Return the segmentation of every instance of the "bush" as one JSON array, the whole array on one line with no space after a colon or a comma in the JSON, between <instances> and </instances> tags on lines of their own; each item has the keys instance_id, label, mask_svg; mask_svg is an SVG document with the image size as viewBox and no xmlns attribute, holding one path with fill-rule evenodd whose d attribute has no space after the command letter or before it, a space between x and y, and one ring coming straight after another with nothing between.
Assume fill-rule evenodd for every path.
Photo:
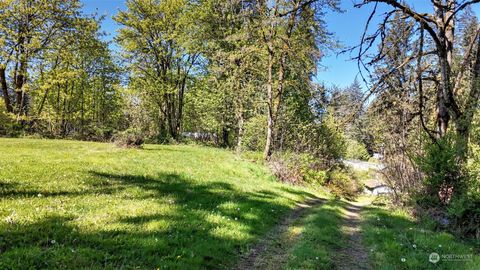
<instances>
[{"instance_id":1,"label":"bush","mask_svg":"<svg viewBox=\"0 0 480 270\"><path fill-rule=\"evenodd\" d=\"M117 133L113 138L114 143L119 147L130 148L139 148L143 145L144 141L144 137L141 133L134 129L127 129L127 130Z\"/></svg>"},{"instance_id":2,"label":"bush","mask_svg":"<svg viewBox=\"0 0 480 270\"><path fill-rule=\"evenodd\" d=\"M480 180L480 146L476 145L471 145L471 154L466 167L465 190L461 195L454 196L447 210L448 214L451 219L454 230L457 234L468 237L480 238Z\"/></svg>"},{"instance_id":3,"label":"bush","mask_svg":"<svg viewBox=\"0 0 480 270\"><path fill-rule=\"evenodd\" d=\"M74 138L91 141L107 141L113 138L114 129L110 127L103 127L92 124L91 124L84 127L82 133L77 133L73 134Z\"/></svg>"},{"instance_id":4,"label":"bush","mask_svg":"<svg viewBox=\"0 0 480 270\"><path fill-rule=\"evenodd\" d=\"M350 139L345 143L347 144L346 151L346 158L349 159L354 159L367 161L369 160L370 156L366 147L364 144L359 142L355 140Z\"/></svg>"},{"instance_id":5,"label":"bush","mask_svg":"<svg viewBox=\"0 0 480 270\"><path fill-rule=\"evenodd\" d=\"M443 221L436 219L442 226L447 228L461 237L469 237L480 238L480 184L479 180L480 172L480 148L475 145L470 145L471 153L467 165L463 166L457 160L455 142L454 137L447 136L439 140L437 144L433 143L427 145L424 150L425 154L421 157L417 159L417 161L424 174L424 192L417 195L416 202L424 208L429 209L430 212L439 212L444 217Z\"/></svg>"},{"instance_id":6,"label":"bush","mask_svg":"<svg viewBox=\"0 0 480 270\"><path fill-rule=\"evenodd\" d=\"M456 150L455 145L450 136L446 136L435 143L426 144L424 148L424 156L417 157L416 161L420 168L424 174L424 178L423 182L424 186L424 192L419 196L420 203L427 203L426 207L435 206L439 204L447 205L450 201L454 191L456 192L463 189L463 179L462 169L456 158Z\"/></svg>"},{"instance_id":7,"label":"bush","mask_svg":"<svg viewBox=\"0 0 480 270\"><path fill-rule=\"evenodd\" d=\"M350 173L344 170L339 169L335 169L330 171L328 175L328 186L333 194L339 197L347 198L348 199L352 199L356 197L361 190L361 185L359 185L357 179Z\"/></svg>"},{"instance_id":8,"label":"bush","mask_svg":"<svg viewBox=\"0 0 480 270\"><path fill-rule=\"evenodd\" d=\"M450 204L447 209L448 216L451 221L451 226L454 232L459 235L465 237L471 237L479 239L480 237L480 198L477 191L477 196L471 194L467 194L463 196L458 196L454 198Z\"/></svg>"},{"instance_id":9,"label":"bush","mask_svg":"<svg viewBox=\"0 0 480 270\"><path fill-rule=\"evenodd\" d=\"M320 163L311 155L307 154L287 153L276 154L270 159L269 166L273 174L283 182L287 182L297 184L306 183L319 185L323 185L327 179L327 171L322 168Z\"/></svg>"},{"instance_id":10,"label":"bush","mask_svg":"<svg viewBox=\"0 0 480 270\"><path fill-rule=\"evenodd\" d=\"M17 137L21 136L24 132L22 125L19 122L15 120L15 116L13 114L9 113L5 110L5 106L3 100L4 99L0 99L0 136Z\"/></svg>"}]
</instances>

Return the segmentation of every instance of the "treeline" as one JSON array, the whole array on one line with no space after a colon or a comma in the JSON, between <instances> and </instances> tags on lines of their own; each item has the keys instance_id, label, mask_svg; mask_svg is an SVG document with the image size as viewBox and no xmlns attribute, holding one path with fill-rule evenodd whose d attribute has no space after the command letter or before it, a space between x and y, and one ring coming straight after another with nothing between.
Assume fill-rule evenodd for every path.
<instances>
[{"instance_id":1,"label":"treeline","mask_svg":"<svg viewBox=\"0 0 480 270\"><path fill-rule=\"evenodd\" d=\"M313 150L327 135L324 129L327 107L324 88L311 81L322 56L334 43L322 18L327 10L337 10L338 0L309 1L305 0L283 1L208 0L200 1L175 0L163 1L128 0L125 9L114 16L114 20L121 26L115 41L121 49L113 52L103 38L99 27L102 18L82 13L80 0L59 1L18 1L2 1L0 9L1 33L0 76L3 100L1 133L34 133L49 137L71 137L81 139L108 140L115 132L124 131L141 134L150 140L159 142L178 141L190 137L200 138L225 147L263 151L266 159L277 149ZM330 120L330 128L333 133L336 127Z\"/></svg>"},{"instance_id":2,"label":"treeline","mask_svg":"<svg viewBox=\"0 0 480 270\"><path fill-rule=\"evenodd\" d=\"M100 139L98 129L111 129L121 123L119 81L119 69L106 42L102 41L99 25L99 18L82 14L80 10L81 6L79 1L65 1L61 0L47 1L25 1L1 1L0 6L0 84L3 99L0 132L13 134L22 132L39 133L46 136L65 137L71 135L80 138Z\"/></svg>"}]
</instances>

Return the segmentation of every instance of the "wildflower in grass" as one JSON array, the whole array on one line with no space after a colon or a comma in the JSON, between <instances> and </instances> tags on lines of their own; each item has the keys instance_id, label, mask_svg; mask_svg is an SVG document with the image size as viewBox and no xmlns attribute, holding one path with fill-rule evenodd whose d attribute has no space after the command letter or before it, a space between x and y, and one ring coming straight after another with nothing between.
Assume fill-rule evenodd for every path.
<instances>
[{"instance_id":1,"label":"wildflower in grass","mask_svg":"<svg viewBox=\"0 0 480 270\"><path fill-rule=\"evenodd\" d=\"M402 262L406 262L406 259L402 257L401 260Z\"/></svg>"},{"instance_id":2,"label":"wildflower in grass","mask_svg":"<svg viewBox=\"0 0 480 270\"><path fill-rule=\"evenodd\" d=\"M13 224L14 223L14 219L13 216L9 216L5 218L5 221L9 224Z\"/></svg>"},{"instance_id":3,"label":"wildflower in grass","mask_svg":"<svg viewBox=\"0 0 480 270\"><path fill-rule=\"evenodd\" d=\"M320 257L316 257L316 260L320 259L318 258Z\"/></svg>"},{"instance_id":4,"label":"wildflower in grass","mask_svg":"<svg viewBox=\"0 0 480 270\"><path fill-rule=\"evenodd\" d=\"M37 196L38 197L42 197L43 195L39 193Z\"/></svg>"},{"instance_id":5,"label":"wildflower in grass","mask_svg":"<svg viewBox=\"0 0 480 270\"><path fill-rule=\"evenodd\" d=\"M412 246L415 250L417 248L416 244L413 244Z\"/></svg>"},{"instance_id":6,"label":"wildflower in grass","mask_svg":"<svg viewBox=\"0 0 480 270\"><path fill-rule=\"evenodd\" d=\"M237 217L235 217L235 220L237 220Z\"/></svg>"},{"instance_id":7,"label":"wildflower in grass","mask_svg":"<svg viewBox=\"0 0 480 270\"><path fill-rule=\"evenodd\" d=\"M49 241L52 243L50 244L55 244L57 242L54 240Z\"/></svg>"},{"instance_id":8,"label":"wildflower in grass","mask_svg":"<svg viewBox=\"0 0 480 270\"><path fill-rule=\"evenodd\" d=\"M437 246L440 248L442 248L442 245L440 244Z\"/></svg>"}]
</instances>

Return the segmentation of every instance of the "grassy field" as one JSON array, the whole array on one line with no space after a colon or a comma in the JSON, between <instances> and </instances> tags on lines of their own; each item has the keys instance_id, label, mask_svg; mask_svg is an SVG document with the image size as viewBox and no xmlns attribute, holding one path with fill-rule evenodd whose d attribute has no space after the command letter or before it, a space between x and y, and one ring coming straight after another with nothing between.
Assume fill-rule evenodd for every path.
<instances>
[{"instance_id":1,"label":"grassy field","mask_svg":"<svg viewBox=\"0 0 480 270\"><path fill-rule=\"evenodd\" d=\"M59 268L149 269L178 268L185 269L208 268L227 268L234 265L239 255L255 242L299 202L318 194L304 188L293 187L276 182L264 166L239 159L229 151L196 146L169 146L147 145L142 149L119 149L110 144L59 140L0 139L0 269Z\"/></svg>"},{"instance_id":2,"label":"grassy field","mask_svg":"<svg viewBox=\"0 0 480 270\"><path fill-rule=\"evenodd\" d=\"M297 203L316 197L329 198L327 194L304 187L296 187L279 183L262 164L244 160L225 150L198 146L178 145L147 145L142 149L119 149L111 144L60 140L0 139L0 269L228 269L236 266L240 256L267 234L296 207ZM391 209L379 203L363 208L362 217L363 243L373 269L477 269L480 263L478 242L460 241L448 233L436 231L429 223L416 221L405 212ZM275 247L266 252L264 265L277 270L280 260L283 269L334 269L336 252L348 250L348 237L340 230L345 221L345 208L348 203L340 200L323 200L306 212L305 216L294 220L284 229L285 233L274 238L268 246ZM456 254L472 256L463 261L450 261L444 258L434 265L427 260L432 251L443 255Z\"/></svg>"}]
</instances>

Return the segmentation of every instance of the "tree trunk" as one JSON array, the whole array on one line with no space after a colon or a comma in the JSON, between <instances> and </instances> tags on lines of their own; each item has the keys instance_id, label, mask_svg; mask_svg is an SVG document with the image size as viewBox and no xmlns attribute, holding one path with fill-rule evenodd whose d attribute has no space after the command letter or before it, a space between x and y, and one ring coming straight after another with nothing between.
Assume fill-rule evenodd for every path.
<instances>
[{"instance_id":1,"label":"tree trunk","mask_svg":"<svg viewBox=\"0 0 480 270\"><path fill-rule=\"evenodd\" d=\"M222 128L222 141L223 147L228 147L230 146L229 137L229 133L228 128L224 125Z\"/></svg>"},{"instance_id":2,"label":"tree trunk","mask_svg":"<svg viewBox=\"0 0 480 270\"><path fill-rule=\"evenodd\" d=\"M263 156L265 160L269 159L272 153L273 134L274 124L274 114L273 109L274 111L273 89L273 52L270 51L268 61L268 70L267 93L267 104L268 108L267 125L267 134L264 152Z\"/></svg>"},{"instance_id":3,"label":"tree trunk","mask_svg":"<svg viewBox=\"0 0 480 270\"><path fill-rule=\"evenodd\" d=\"M2 89L3 97L5 105L7 112L11 113L13 112L13 108L11 104L10 97L8 91L8 89L6 79L6 73L5 68L0 68L0 85Z\"/></svg>"}]
</instances>

